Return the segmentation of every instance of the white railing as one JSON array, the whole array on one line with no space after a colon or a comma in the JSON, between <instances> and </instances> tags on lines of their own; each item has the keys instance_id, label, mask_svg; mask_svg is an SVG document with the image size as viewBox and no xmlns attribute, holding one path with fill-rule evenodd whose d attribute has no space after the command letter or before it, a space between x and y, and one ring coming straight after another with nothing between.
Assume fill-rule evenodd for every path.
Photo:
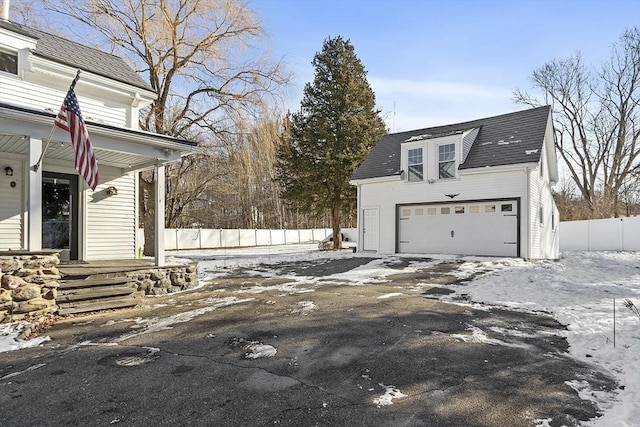
<instances>
[{"instance_id":1,"label":"white railing","mask_svg":"<svg viewBox=\"0 0 640 427\"><path fill-rule=\"evenodd\" d=\"M331 234L332 228L290 230L276 229L271 230L257 229L197 229L164 229L165 250L203 249L280 245L319 242ZM351 241L355 241L357 234L356 228L342 229L343 235ZM139 246L144 246L144 232L141 228L138 232Z\"/></svg>"},{"instance_id":2,"label":"white railing","mask_svg":"<svg viewBox=\"0 0 640 427\"><path fill-rule=\"evenodd\" d=\"M640 217L624 217L620 218L560 222L560 251L640 251Z\"/></svg>"}]
</instances>

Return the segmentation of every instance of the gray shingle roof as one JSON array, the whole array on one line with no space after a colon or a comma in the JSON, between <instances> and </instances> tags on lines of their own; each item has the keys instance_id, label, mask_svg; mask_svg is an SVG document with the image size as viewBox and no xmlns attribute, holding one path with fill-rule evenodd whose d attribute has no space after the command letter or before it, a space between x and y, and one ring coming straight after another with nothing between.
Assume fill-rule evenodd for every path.
<instances>
[{"instance_id":1,"label":"gray shingle roof","mask_svg":"<svg viewBox=\"0 0 640 427\"><path fill-rule=\"evenodd\" d=\"M550 109L550 105L536 108L461 123L390 134L385 135L373 148L367 157L352 176L352 180L357 180L398 175L401 170L401 144L410 138L422 135L430 135L434 136L451 134L476 128L481 128L464 163L459 166L459 170L491 166L510 165L524 163L534 163L539 161L548 120Z\"/></svg>"},{"instance_id":2,"label":"gray shingle roof","mask_svg":"<svg viewBox=\"0 0 640 427\"><path fill-rule=\"evenodd\" d=\"M21 34L37 39L36 49L32 52L38 56L66 65L86 71L147 90L152 90L150 86L120 57L83 45L61 37L30 28L20 24L0 19L0 27Z\"/></svg>"}]
</instances>

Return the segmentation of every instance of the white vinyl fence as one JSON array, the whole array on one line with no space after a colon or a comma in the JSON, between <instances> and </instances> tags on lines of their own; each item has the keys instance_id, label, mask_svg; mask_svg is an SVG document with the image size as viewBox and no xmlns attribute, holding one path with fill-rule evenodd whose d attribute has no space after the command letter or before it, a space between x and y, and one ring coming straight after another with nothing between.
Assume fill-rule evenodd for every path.
<instances>
[{"instance_id":1,"label":"white vinyl fence","mask_svg":"<svg viewBox=\"0 0 640 427\"><path fill-rule=\"evenodd\" d=\"M332 229L324 228L322 229L280 230L250 229L165 229L165 250L204 249L279 245L319 242L332 233ZM354 241L358 231L354 228L341 230L345 238ZM144 246L144 232L141 228L138 234L140 247Z\"/></svg>"},{"instance_id":2,"label":"white vinyl fence","mask_svg":"<svg viewBox=\"0 0 640 427\"><path fill-rule=\"evenodd\" d=\"M640 251L640 217L624 217L618 218L578 221L560 222L560 251Z\"/></svg>"}]
</instances>

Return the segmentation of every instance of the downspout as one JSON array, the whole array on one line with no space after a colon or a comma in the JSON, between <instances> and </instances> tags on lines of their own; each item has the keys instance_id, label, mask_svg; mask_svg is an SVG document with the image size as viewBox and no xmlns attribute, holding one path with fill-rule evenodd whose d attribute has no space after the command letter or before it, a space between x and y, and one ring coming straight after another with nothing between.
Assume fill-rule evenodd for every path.
<instances>
[{"instance_id":1,"label":"downspout","mask_svg":"<svg viewBox=\"0 0 640 427\"><path fill-rule=\"evenodd\" d=\"M357 194L357 209L356 216L358 235L358 242L356 242L356 251L361 253L364 242L364 230L365 229L361 228L362 224L361 218L362 214L361 209L361 188L360 190L361 185L358 183L356 184Z\"/></svg>"},{"instance_id":2,"label":"downspout","mask_svg":"<svg viewBox=\"0 0 640 427\"><path fill-rule=\"evenodd\" d=\"M525 168L526 180L526 186L525 201L526 213L525 217L526 221L526 228L525 226L526 234L526 239L527 243L525 259L531 259L531 233L530 235L531 228L531 224L530 217L531 213L530 204L530 167L526 166Z\"/></svg>"}]
</instances>

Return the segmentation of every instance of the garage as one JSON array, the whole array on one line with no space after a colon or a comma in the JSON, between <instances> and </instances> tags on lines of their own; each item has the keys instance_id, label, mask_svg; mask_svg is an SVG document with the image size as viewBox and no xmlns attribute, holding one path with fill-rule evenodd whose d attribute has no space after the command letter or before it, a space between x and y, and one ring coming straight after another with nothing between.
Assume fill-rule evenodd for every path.
<instances>
[{"instance_id":1,"label":"garage","mask_svg":"<svg viewBox=\"0 0 640 427\"><path fill-rule=\"evenodd\" d=\"M501 199L495 200L425 204L397 205L397 253L426 253L520 257L519 233L518 229L520 208L518 199Z\"/></svg>"}]
</instances>

